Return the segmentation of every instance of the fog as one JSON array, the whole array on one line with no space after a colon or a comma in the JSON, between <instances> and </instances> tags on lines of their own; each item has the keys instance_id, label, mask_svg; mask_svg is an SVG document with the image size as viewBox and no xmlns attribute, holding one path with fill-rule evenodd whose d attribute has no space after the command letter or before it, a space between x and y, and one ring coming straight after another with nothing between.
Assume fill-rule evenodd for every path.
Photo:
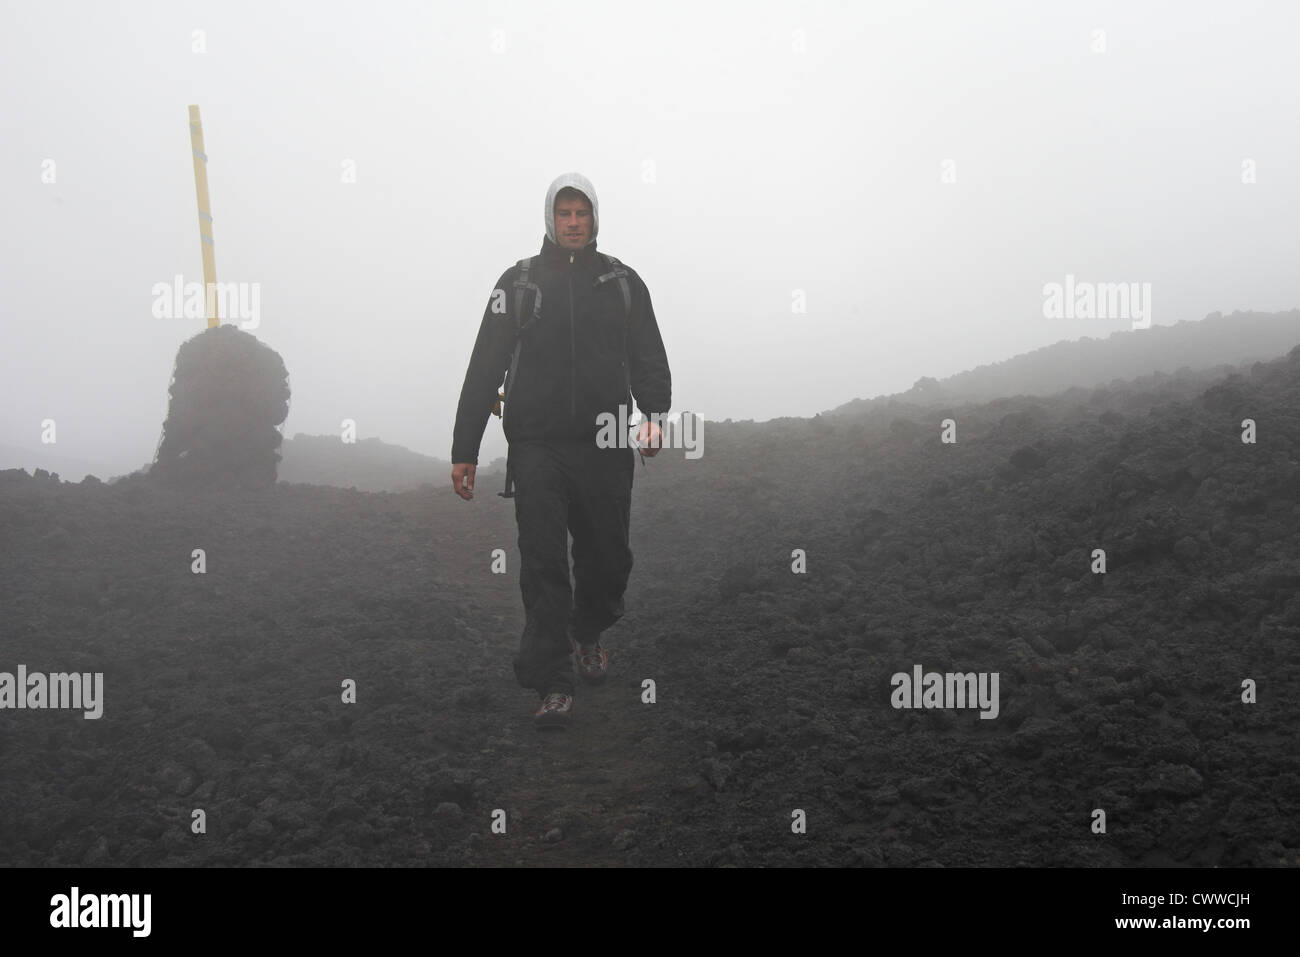
<instances>
[{"instance_id":1,"label":"fog","mask_svg":"<svg viewBox=\"0 0 1300 957\"><path fill-rule=\"evenodd\" d=\"M0 295L1 468L42 453L85 464L105 478L151 461L167 408L167 388L178 345L204 328L204 319L155 316L155 285L202 280L187 105L202 108L218 280L258 284L261 310L253 333L283 356L294 392L284 433L334 434L351 418L358 433L446 459L461 382L484 307L498 275L542 244L544 192L560 172L583 172L599 192L599 248L637 269L649 288L672 368L674 408L712 420L810 416L858 397L888 393L1059 341L1130 329L1130 318L1046 317L1044 286L1068 281L1143 284L1155 326L1239 309L1280 310L1297 306L1300 81L1294 46L1300 15L1289 4L1131 4L675 3L617 6L568 0L562 3L201 4L8 2L0 10L0 77L5 149L0 152ZM499 422L490 419L480 461L505 453ZM41 448L46 420L56 423L57 443Z\"/></svg>"}]
</instances>

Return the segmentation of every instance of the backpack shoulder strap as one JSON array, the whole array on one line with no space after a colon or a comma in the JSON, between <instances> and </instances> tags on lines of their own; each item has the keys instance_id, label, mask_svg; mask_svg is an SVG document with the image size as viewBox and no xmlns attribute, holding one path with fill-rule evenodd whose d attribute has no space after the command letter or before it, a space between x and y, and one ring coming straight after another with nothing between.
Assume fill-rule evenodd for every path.
<instances>
[{"instance_id":1,"label":"backpack shoulder strap","mask_svg":"<svg viewBox=\"0 0 1300 957\"><path fill-rule=\"evenodd\" d=\"M617 279L625 306L625 312L630 318L631 306L631 295L627 269L617 258L599 252L609 271L598 277L595 282L596 286L610 280Z\"/></svg>"},{"instance_id":2,"label":"backpack shoulder strap","mask_svg":"<svg viewBox=\"0 0 1300 957\"><path fill-rule=\"evenodd\" d=\"M515 288L514 313L516 321L516 333L512 357L504 381L504 385L492 410L493 414L504 417L502 405L508 395L511 381L517 368L523 341L523 332L540 316L542 294L539 286L529 281L532 257L519 260L520 276L513 284ZM523 298L526 292L531 289L535 294L533 312L527 324L522 320Z\"/></svg>"},{"instance_id":3,"label":"backpack shoulder strap","mask_svg":"<svg viewBox=\"0 0 1300 957\"><path fill-rule=\"evenodd\" d=\"M523 297L526 291L530 288L536 292L536 299L534 309L534 316L540 311L540 304L541 295L540 288L528 281L532 262L532 256L519 260L520 276L514 283L515 291L515 314L518 330L522 330L523 324L522 315Z\"/></svg>"},{"instance_id":4,"label":"backpack shoulder strap","mask_svg":"<svg viewBox=\"0 0 1300 957\"><path fill-rule=\"evenodd\" d=\"M631 297L629 273L626 267L616 258L604 253L599 253L609 271L598 277L593 285L598 286L604 282L616 279L619 284L625 308L624 343L624 352L626 356L631 317ZM624 371L628 392L632 393L630 365L625 358ZM644 455L640 459L644 467Z\"/></svg>"},{"instance_id":5,"label":"backpack shoulder strap","mask_svg":"<svg viewBox=\"0 0 1300 957\"><path fill-rule=\"evenodd\" d=\"M511 362L505 376L505 381L492 412L502 417L504 426L504 414L503 403L507 402L511 381L515 376L522 346L524 329L539 318L542 304L542 295L540 287L528 279L534 257L530 257L519 260L520 276L514 283L515 291L515 314L517 326L516 338ZM514 467L508 455L504 490L497 494L501 497L515 498ZM535 293L532 315L527 323L522 322L523 298L529 289Z\"/></svg>"}]
</instances>

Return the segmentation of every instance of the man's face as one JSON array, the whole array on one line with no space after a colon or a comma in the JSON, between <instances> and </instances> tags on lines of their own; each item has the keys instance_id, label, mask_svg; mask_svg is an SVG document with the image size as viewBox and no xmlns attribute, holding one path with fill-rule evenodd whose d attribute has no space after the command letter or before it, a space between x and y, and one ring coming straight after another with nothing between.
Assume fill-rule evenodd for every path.
<instances>
[{"instance_id":1,"label":"man's face","mask_svg":"<svg viewBox=\"0 0 1300 957\"><path fill-rule=\"evenodd\" d=\"M560 246L567 249L578 250L584 248L591 238L592 224L592 210L589 201L581 197L564 197L556 201L554 209L554 223L557 240Z\"/></svg>"}]
</instances>

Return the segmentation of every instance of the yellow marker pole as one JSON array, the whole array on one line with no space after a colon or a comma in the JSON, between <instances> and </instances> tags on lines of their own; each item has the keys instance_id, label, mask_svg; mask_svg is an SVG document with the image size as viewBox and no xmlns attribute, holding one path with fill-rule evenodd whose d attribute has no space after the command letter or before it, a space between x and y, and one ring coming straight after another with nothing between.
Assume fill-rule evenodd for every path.
<instances>
[{"instance_id":1,"label":"yellow marker pole","mask_svg":"<svg viewBox=\"0 0 1300 957\"><path fill-rule=\"evenodd\" d=\"M198 105L189 105L189 116L196 187L206 301L207 323L209 328L219 325L216 304L216 283L214 242L212 234L212 220L207 179L207 157L205 149Z\"/></svg>"}]
</instances>

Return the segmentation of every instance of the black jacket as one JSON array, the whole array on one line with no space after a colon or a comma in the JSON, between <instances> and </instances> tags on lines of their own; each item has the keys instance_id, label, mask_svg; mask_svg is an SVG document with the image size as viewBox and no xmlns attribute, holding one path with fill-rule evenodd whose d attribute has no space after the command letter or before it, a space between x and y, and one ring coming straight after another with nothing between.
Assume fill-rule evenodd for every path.
<instances>
[{"instance_id":1,"label":"black jacket","mask_svg":"<svg viewBox=\"0 0 1300 957\"><path fill-rule=\"evenodd\" d=\"M578 438L596 442L599 413L609 412L618 420L620 403L626 408L625 418L632 417L632 397L644 415L665 414L671 406L671 375L647 286L627 264L631 293L631 315L627 316L619 283L610 281L595 286L597 277L609 271L592 241L578 252L563 249L546 236L540 254L532 260L529 277L542 291L541 317L526 330L504 410L503 427L507 442L546 438ZM460 395L453 434L452 463L477 463L483 432L514 351L517 327L514 283L521 271L517 263L501 275L485 310ZM523 322L532 317L533 295L530 291L523 296Z\"/></svg>"}]
</instances>

